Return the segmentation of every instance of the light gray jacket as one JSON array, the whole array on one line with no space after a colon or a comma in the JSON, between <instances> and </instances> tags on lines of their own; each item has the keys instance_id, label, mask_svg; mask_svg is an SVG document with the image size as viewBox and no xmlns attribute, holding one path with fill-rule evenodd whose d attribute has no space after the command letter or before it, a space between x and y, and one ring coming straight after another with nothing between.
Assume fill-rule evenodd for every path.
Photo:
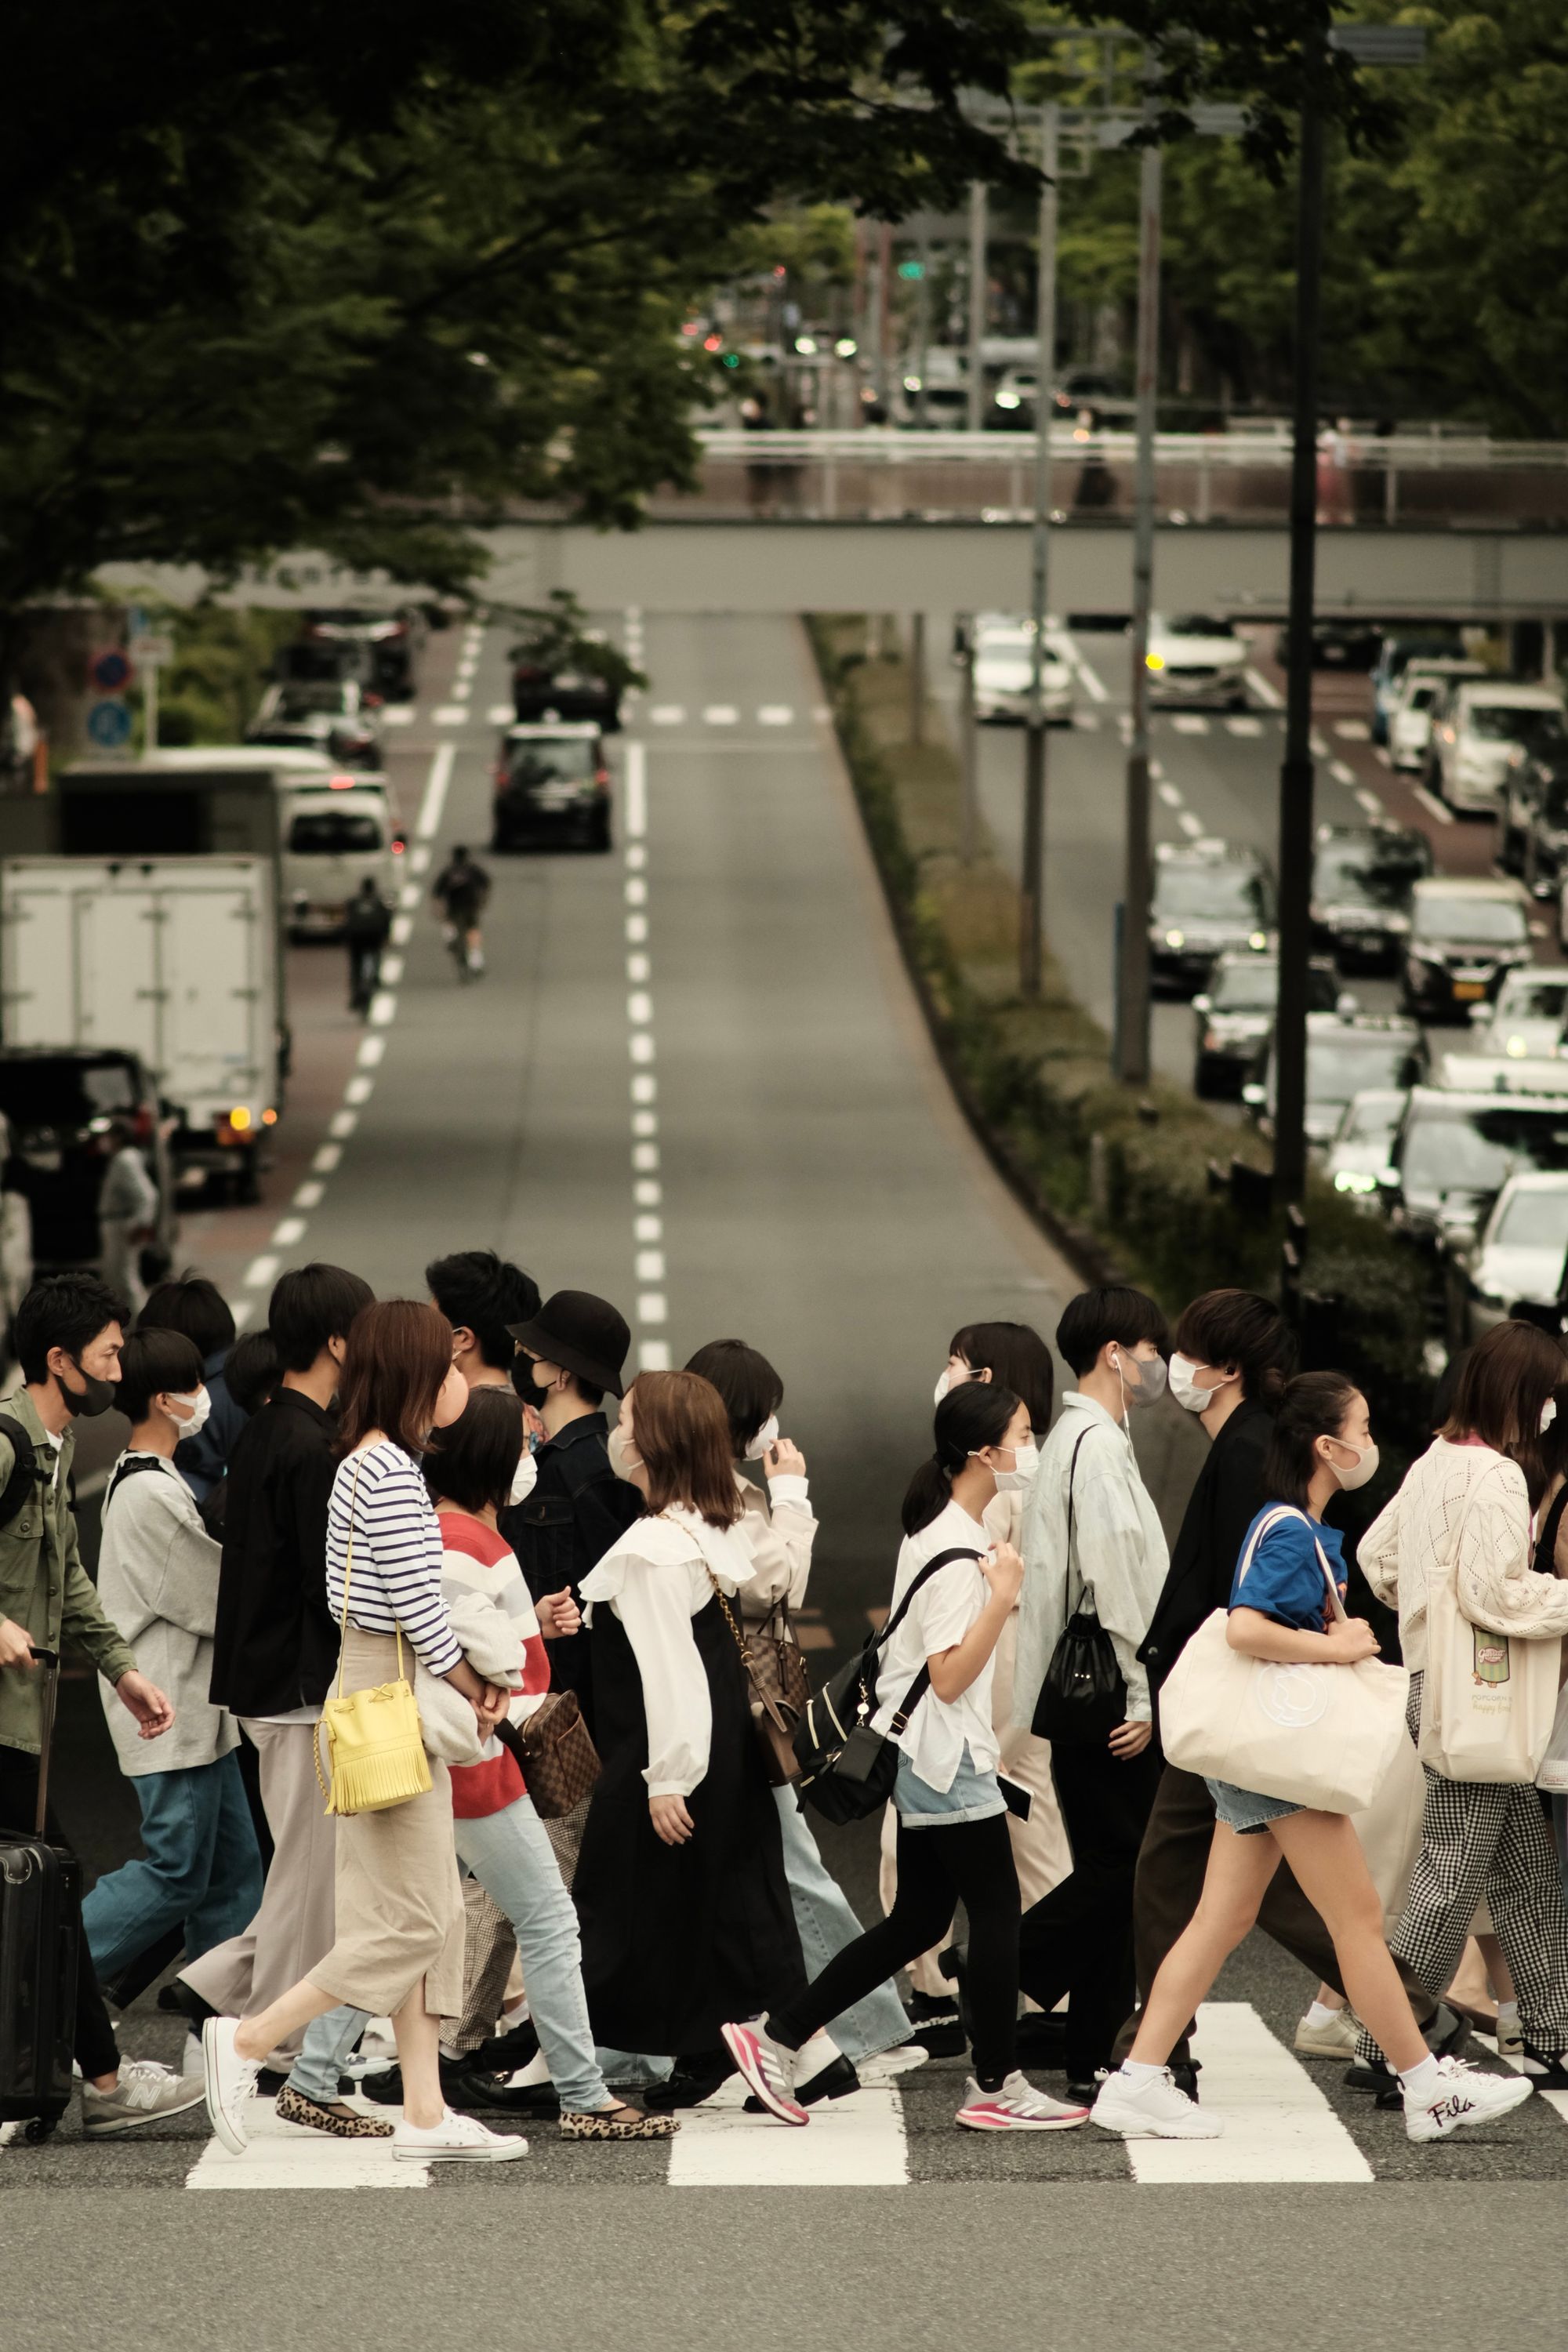
<instances>
[{"instance_id":1,"label":"light gray jacket","mask_svg":"<svg viewBox=\"0 0 1568 2352\"><path fill-rule=\"evenodd\" d=\"M124 1775L133 1777L211 1764L237 1747L239 1735L234 1717L208 1699L221 1549L203 1527L194 1498L172 1462L143 1454L154 1467L126 1476L110 1496L103 1519L98 1584L101 1610L136 1653L137 1666L172 1700L176 1719L171 1728L154 1740L141 1739L134 1719L105 1683L100 1688L108 1724Z\"/></svg>"}]
</instances>

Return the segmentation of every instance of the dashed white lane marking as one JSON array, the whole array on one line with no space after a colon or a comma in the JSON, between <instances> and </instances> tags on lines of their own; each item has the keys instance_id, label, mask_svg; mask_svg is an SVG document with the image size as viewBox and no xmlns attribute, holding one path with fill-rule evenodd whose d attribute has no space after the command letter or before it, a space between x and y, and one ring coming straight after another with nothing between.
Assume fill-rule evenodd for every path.
<instances>
[{"instance_id":1,"label":"dashed white lane marking","mask_svg":"<svg viewBox=\"0 0 1568 2352\"><path fill-rule=\"evenodd\" d=\"M647 880L649 806L647 745L634 739L626 746L624 790L624 849L626 916L628 1051L634 1068L631 1081L633 1198L638 1211L648 1206L642 1188L660 1165L655 1074L654 1004L650 988L653 963L647 952ZM658 1331L668 1321L668 1302L663 1291L642 1287L637 1296L637 1368L648 1371L671 1369L670 1345ZM662 1240L662 1223L634 1213L635 1275L638 1285L664 1282L666 1268L662 1251L647 1245ZM627 653L641 649L640 616L627 612ZM663 1197L655 1184L656 1204Z\"/></svg>"},{"instance_id":2,"label":"dashed white lane marking","mask_svg":"<svg viewBox=\"0 0 1568 2352\"><path fill-rule=\"evenodd\" d=\"M1072 716L1071 725L1077 731L1098 731L1101 723L1098 713L1075 711Z\"/></svg>"},{"instance_id":3,"label":"dashed white lane marking","mask_svg":"<svg viewBox=\"0 0 1568 2352\"><path fill-rule=\"evenodd\" d=\"M413 934L413 915L409 912L401 912L395 918L390 933L391 941L398 948L406 947ZM413 896L416 904L420 894L415 890Z\"/></svg>"},{"instance_id":4,"label":"dashed white lane marking","mask_svg":"<svg viewBox=\"0 0 1568 2352\"><path fill-rule=\"evenodd\" d=\"M258 1289L269 1286L275 1278L281 1262L275 1253L268 1252L260 1255L252 1261L242 1277L243 1286L248 1289Z\"/></svg>"},{"instance_id":5,"label":"dashed white lane marking","mask_svg":"<svg viewBox=\"0 0 1568 2352\"><path fill-rule=\"evenodd\" d=\"M1385 769L1392 770L1394 765L1392 755L1388 750L1383 746L1379 745L1373 747L1373 756L1377 762Z\"/></svg>"},{"instance_id":6,"label":"dashed white lane marking","mask_svg":"<svg viewBox=\"0 0 1568 2352\"><path fill-rule=\"evenodd\" d=\"M649 723L659 726L675 726L684 723L686 714L684 707L677 704L665 704L650 707L647 715Z\"/></svg>"},{"instance_id":7,"label":"dashed white lane marking","mask_svg":"<svg viewBox=\"0 0 1568 2352\"><path fill-rule=\"evenodd\" d=\"M515 706L510 703L498 703L489 707L487 716L488 723L497 727L509 727L515 722Z\"/></svg>"},{"instance_id":8,"label":"dashed white lane marking","mask_svg":"<svg viewBox=\"0 0 1568 2352\"><path fill-rule=\"evenodd\" d=\"M433 723L442 727L452 727L461 725L468 719L470 714L463 702L456 701L438 708L433 712Z\"/></svg>"},{"instance_id":9,"label":"dashed white lane marking","mask_svg":"<svg viewBox=\"0 0 1568 2352\"><path fill-rule=\"evenodd\" d=\"M1069 666L1092 701L1102 704L1109 699L1109 688L1087 660L1074 639L1068 635L1061 641Z\"/></svg>"},{"instance_id":10,"label":"dashed white lane marking","mask_svg":"<svg viewBox=\"0 0 1568 2352\"><path fill-rule=\"evenodd\" d=\"M370 1099L374 1090L374 1079L369 1074L361 1073L351 1079L344 1090L344 1100L347 1105L362 1106Z\"/></svg>"},{"instance_id":11,"label":"dashed white lane marking","mask_svg":"<svg viewBox=\"0 0 1568 2352\"><path fill-rule=\"evenodd\" d=\"M425 845L431 842L439 829L450 781L456 747L446 743L435 753L416 823L416 839Z\"/></svg>"},{"instance_id":12,"label":"dashed white lane marking","mask_svg":"<svg viewBox=\"0 0 1568 2352\"><path fill-rule=\"evenodd\" d=\"M1350 719L1334 721L1333 732L1342 739L1348 741L1364 742L1369 740L1371 731L1368 723L1361 719Z\"/></svg>"},{"instance_id":13,"label":"dashed white lane marking","mask_svg":"<svg viewBox=\"0 0 1568 2352\"><path fill-rule=\"evenodd\" d=\"M705 723L715 726L728 726L738 723L739 712L735 706L724 704L715 704L705 708L702 714Z\"/></svg>"},{"instance_id":14,"label":"dashed white lane marking","mask_svg":"<svg viewBox=\"0 0 1568 2352\"><path fill-rule=\"evenodd\" d=\"M759 707L756 713L757 723L766 726L784 727L792 724L794 714L791 705L771 704Z\"/></svg>"},{"instance_id":15,"label":"dashed white lane marking","mask_svg":"<svg viewBox=\"0 0 1568 2352\"><path fill-rule=\"evenodd\" d=\"M1224 722L1226 731L1236 737L1258 738L1264 733L1263 720L1255 715L1243 715L1234 714L1226 717Z\"/></svg>"},{"instance_id":16,"label":"dashed white lane marking","mask_svg":"<svg viewBox=\"0 0 1568 2352\"><path fill-rule=\"evenodd\" d=\"M1375 820L1383 818L1385 814L1384 804L1375 793L1367 788L1357 789L1355 795L1358 803L1365 814Z\"/></svg>"},{"instance_id":17,"label":"dashed white lane marking","mask_svg":"<svg viewBox=\"0 0 1568 2352\"><path fill-rule=\"evenodd\" d=\"M902 2186L908 2181L907 2150L901 2101L892 2085L864 2089L843 2099L818 2103L805 2129L743 2113L744 2085L734 2077L712 2099L682 2115L680 2131L669 2144L668 2185L677 2188Z\"/></svg>"},{"instance_id":18,"label":"dashed white lane marking","mask_svg":"<svg viewBox=\"0 0 1568 2352\"><path fill-rule=\"evenodd\" d=\"M383 1027L390 1024L395 1016L398 1003L395 995L386 989L380 989L373 997L367 1014L368 1021L376 1027ZM361 1056L362 1062L364 1057L362 1045Z\"/></svg>"},{"instance_id":19,"label":"dashed white lane marking","mask_svg":"<svg viewBox=\"0 0 1568 2352\"><path fill-rule=\"evenodd\" d=\"M418 844L409 853L409 868L412 875L421 877L426 872L431 862L431 849L428 844Z\"/></svg>"},{"instance_id":20,"label":"dashed white lane marking","mask_svg":"<svg viewBox=\"0 0 1568 2352\"><path fill-rule=\"evenodd\" d=\"M283 1250L293 1247L303 1238L306 1229L306 1221L303 1217L291 1216L279 1221L269 1238L275 1250Z\"/></svg>"},{"instance_id":21,"label":"dashed white lane marking","mask_svg":"<svg viewBox=\"0 0 1568 2352\"><path fill-rule=\"evenodd\" d=\"M1160 781L1156 787L1161 801L1169 808L1179 809L1183 804L1183 795L1177 788L1167 781Z\"/></svg>"},{"instance_id":22,"label":"dashed white lane marking","mask_svg":"<svg viewBox=\"0 0 1568 2352\"><path fill-rule=\"evenodd\" d=\"M369 1070L377 1067L384 1055L386 1041L383 1035L370 1034L363 1038L359 1047L356 1058L359 1067L363 1070Z\"/></svg>"},{"instance_id":23,"label":"dashed white lane marking","mask_svg":"<svg viewBox=\"0 0 1568 2352\"><path fill-rule=\"evenodd\" d=\"M310 1163L313 1172L324 1176L335 1171L342 1160L342 1144L337 1142L328 1142L319 1148Z\"/></svg>"},{"instance_id":24,"label":"dashed white lane marking","mask_svg":"<svg viewBox=\"0 0 1568 2352\"><path fill-rule=\"evenodd\" d=\"M423 2189L428 2186L429 2166L395 2159L389 2141L341 2139L277 2121L274 2101L258 2098L252 2102L246 2122L250 2144L245 2155L234 2158L215 2140L210 2141L186 2178L185 2188L194 2190ZM396 2110L380 2111L395 2121Z\"/></svg>"},{"instance_id":25,"label":"dashed white lane marking","mask_svg":"<svg viewBox=\"0 0 1568 2352\"><path fill-rule=\"evenodd\" d=\"M1178 822L1183 831L1191 838L1196 839L1202 837L1204 829L1201 820L1191 811L1184 809L1178 816Z\"/></svg>"},{"instance_id":26,"label":"dashed white lane marking","mask_svg":"<svg viewBox=\"0 0 1568 2352\"><path fill-rule=\"evenodd\" d=\"M1327 759L1330 753L1330 747L1321 730L1314 728L1310 730L1309 746L1311 755L1317 759Z\"/></svg>"},{"instance_id":27,"label":"dashed white lane marking","mask_svg":"<svg viewBox=\"0 0 1568 2352\"><path fill-rule=\"evenodd\" d=\"M302 1182L298 1186L292 1198L291 1206L298 1211L309 1212L319 1206L325 1191L324 1182L312 1179Z\"/></svg>"},{"instance_id":28,"label":"dashed white lane marking","mask_svg":"<svg viewBox=\"0 0 1568 2352\"><path fill-rule=\"evenodd\" d=\"M1285 698L1256 667L1247 667L1243 673L1246 683L1252 693L1268 709L1279 709L1285 708Z\"/></svg>"},{"instance_id":29,"label":"dashed white lane marking","mask_svg":"<svg viewBox=\"0 0 1568 2352\"><path fill-rule=\"evenodd\" d=\"M1226 2128L1221 2138L1199 2141L1128 2139L1125 2147L1135 2180L1152 2184L1243 2182L1369 2182L1374 2178L1371 2167L1307 2070L1279 2041L1248 2003L1205 2003L1198 2013L1194 2052L1203 2066L1202 2104L1224 2115Z\"/></svg>"},{"instance_id":30,"label":"dashed white lane marking","mask_svg":"<svg viewBox=\"0 0 1568 2352\"><path fill-rule=\"evenodd\" d=\"M1329 774L1338 782L1348 787L1353 787L1357 782L1355 771L1345 761L1336 758L1329 761Z\"/></svg>"},{"instance_id":31,"label":"dashed white lane marking","mask_svg":"<svg viewBox=\"0 0 1568 2352\"><path fill-rule=\"evenodd\" d=\"M1210 730L1210 720L1201 714L1178 712L1172 715L1172 726L1176 732L1191 736L1206 735Z\"/></svg>"},{"instance_id":32,"label":"dashed white lane marking","mask_svg":"<svg viewBox=\"0 0 1568 2352\"><path fill-rule=\"evenodd\" d=\"M384 953L381 959L378 976L384 988L395 988L402 981L404 974L404 957L399 953Z\"/></svg>"},{"instance_id":33,"label":"dashed white lane marking","mask_svg":"<svg viewBox=\"0 0 1568 2352\"><path fill-rule=\"evenodd\" d=\"M1415 784L1412 789L1415 798L1436 820L1445 824L1452 824L1455 821L1453 812L1423 784Z\"/></svg>"},{"instance_id":34,"label":"dashed white lane marking","mask_svg":"<svg viewBox=\"0 0 1568 2352\"><path fill-rule=\"evenodd\" d=\"M343 1109L334 1114L328 1126L328 1135L341 1142L353 1135L358 1124L357 1111Z\"/></svg>"}]
</instances>

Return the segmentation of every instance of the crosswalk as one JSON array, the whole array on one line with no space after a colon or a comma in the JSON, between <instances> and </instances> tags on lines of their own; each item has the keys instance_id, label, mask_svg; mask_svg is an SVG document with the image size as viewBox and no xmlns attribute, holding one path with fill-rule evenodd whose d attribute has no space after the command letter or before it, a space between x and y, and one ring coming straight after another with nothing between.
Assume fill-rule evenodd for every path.
<instances>
[{"instance_id":1,"label":"crosswalk","mask_svg":"<svg viewBox=\"0 0 1568 2352\"><path fill-rule=\"evenodd\" d=\"M1438 2160L1409 2148L1398 2111L1379 2111L1365 2095L1342 2090L1338 2062L1303 2062L1249 2001L1223 2000L1203 2006L1194 2040L1205 2107L1225 2117L1224 2135L1209 2141L1120 2141L1087 2125L1072 2130L1010 2138L1004 2168L1008 2181L1123 2180L1130 2189L1240 2185L1369 2185ZM813 2110L810 2126L795 2130L744 2110L744 2091L734 2079L702 2107L686 2112L672 2141L628 2145L615 2159L616 2180L679 2189L771 2188L887 2189L975 2177L990 2144L954 2127L965 2068L957 2061L930 2063ZM248 2110L249 2148L237 2158L181 2120L185 2136L167 2140L156 2185L206 2194L311 2189L376 2191L460 2189L477 2168L398 2162L386 2142L331 2139L278 2121L272 2101L260 2098ZM1568 2177L1568 2094L1547 2094L1487 2130L1457 2140L1490 2176L1534 2179ZM550 2119L521 2126L531 2140L528 2158L502 2176L510 2181L588 2186L610 2170L603 2150L561 2141ZM15 2138L0 2153L0 2179L15 2186L39 2158ZM100 2151L58 2147L58 2157L91 2161Z\"/></svg>"}]
</instances>

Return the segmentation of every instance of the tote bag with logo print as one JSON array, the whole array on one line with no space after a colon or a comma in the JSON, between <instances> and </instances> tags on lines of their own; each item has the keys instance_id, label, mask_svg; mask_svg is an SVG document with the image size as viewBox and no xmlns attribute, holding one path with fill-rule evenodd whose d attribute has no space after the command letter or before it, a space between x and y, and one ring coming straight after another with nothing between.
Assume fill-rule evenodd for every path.
<instances>
[{"instance_id":1,"label":"tote bag with logo print","mask_svg":"<svg viewBox=\"0 0 1568 2352\"><path fill-rule=\"evenodd\" d=\"M1427 1658L1421 1688L1420 1759L1441 1778L1469 1783L1533 1783L1548 1750L1557 1706L1562 1638L1527 1640L1479 1626L1465 1615L1456 1589L1459 1544L1456 1541L1454 1560L1445 1565L1430 1562L1427 1574Z\"/></svg>"}]
</instances>

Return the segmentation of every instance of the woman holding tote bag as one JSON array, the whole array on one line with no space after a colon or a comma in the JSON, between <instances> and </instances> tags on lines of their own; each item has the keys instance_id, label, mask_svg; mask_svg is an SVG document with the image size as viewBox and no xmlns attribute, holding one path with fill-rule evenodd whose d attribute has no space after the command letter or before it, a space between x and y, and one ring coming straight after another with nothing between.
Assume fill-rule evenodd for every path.
<instances>
[{"instance_id":1,"label":"woman holding tote bag","mask_svg":"<svg viewBox=\"0 0 1568 2352\"><path fill-rule=\"evenodd\" d=\"M1568 2088L1568 1922L1553 1846L1533 1784L1551 1730L1568 1617L1568 1582L1547 1562L1532 1567L1531 1486L1541 1486L1539 1441L1555 1415L1556 1391L1568 1373L1561 1346L1535 1325L1510 1320L1489 1330L1462 1365L1447 1422L1361 1541L1357 1556L1373 1591L1399 1611L1402 1652L1411 1673L1411 1714L1426 1774L1422 1843L1394 1947L1426 1984L1446 1985L1458 1966L1476 1906L1484 1901L1516 1987L1524 2073L1541 2089ZM1375 2033L1363 2032L1357 2056L1369 2066L1381 2062Z\"/></svg>"},{"instance_id":2,"label":"woman holding tote bag","mask_svg":"<svg viewBox=\"0 0 1568 2352\"><path fill-rule=\"evenodd\" d=\"M1350 1818L1209 1779L1217 1816L1204 1888L1195 1915L1160 1965L1129 2056L1101 2086L1091 2120L1125 2137L1214 2138L1224 2124L1177 2087L1166 2061L1229 1954L1249 1932L1282 1856L1331 1932L1346 1993L1360 2018L1372 2021L1400 2074L1408 2137L1426 2143L1507 2111L1531 2095L1521 2078L1492 2077L1429 2053L1383 1937L1382 1908ZM1283 1666L1352 1667L1378 1651L1370 1625L1336 1611L1330 1590L1343 1593L1340 1535L1321 1523L1324 1509L1339 1491L1363 1484L1377 1467L1365 1399L1342 1374L1316 1371L1296 1377L1283 1390L1265 1467L1265 1504L1248 1531L1230 1595L1227 1633L1231 1650ZM1280 1705L1291 1706L1282 1675Z\"/></svg>"}]
</instances>

